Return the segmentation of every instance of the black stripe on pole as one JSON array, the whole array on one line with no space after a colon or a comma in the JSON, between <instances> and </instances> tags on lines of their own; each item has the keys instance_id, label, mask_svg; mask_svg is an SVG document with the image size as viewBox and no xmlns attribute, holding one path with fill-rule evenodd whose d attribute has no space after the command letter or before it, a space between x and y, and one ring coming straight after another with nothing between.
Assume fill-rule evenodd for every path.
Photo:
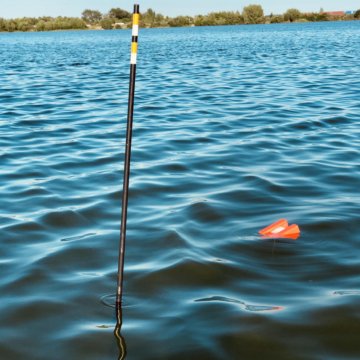
<instances>
[{"instance_id":1,"label":"black stripe on pole","mask_svg":"<svg viewBox=\"0 0 360 360\"><path fill-rule=\"evenodd\" d=\"M133 121L134 103L135 90L136 74L136 57L135 62L131 61L130 70L129 96L128 101L127 127L124 166L123 184L122 205L121 217L120 240L119 252L118 269L117 290L116 303L117 317L121 310L123 287L124 261L125 255L126 228L127 220L127 213L129 190L130 166ZM139 14L139 5L134 5L134 14ZM131 44L135 44L133 40ZM137 42L137 35L136 37L136 44ZM135 15L133 19L135 20Z\"/></svg>"}]
</instances>

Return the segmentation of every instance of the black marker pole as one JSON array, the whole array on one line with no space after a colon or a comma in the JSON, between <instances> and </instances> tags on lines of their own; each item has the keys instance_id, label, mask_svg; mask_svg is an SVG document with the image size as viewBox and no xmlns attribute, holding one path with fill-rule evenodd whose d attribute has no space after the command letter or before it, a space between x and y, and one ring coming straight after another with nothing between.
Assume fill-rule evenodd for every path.
<instances>
[{"instance_id":1,"label":"black marker pole","mask_svg":"<svg viewBox=\"0 0 360 360\"><path fill-rule=\"evenodd\" d=\"M125 158L124 163L123 193L122 198L121 230L120 237L119 257L118 266L118 277L117 286L116 307L117 317L119 321L121 314L121 309L123 289L123 281L124 265L125 249L127 214L130 170L131 148L133 122L134 100L135 90L136 70L138 42L139 22L140 13L139 10L139 5L134 5L133 21L131 50L130 73L129 98L128 103L127 129L126 136Z\"/></svg>"}]
</instances>

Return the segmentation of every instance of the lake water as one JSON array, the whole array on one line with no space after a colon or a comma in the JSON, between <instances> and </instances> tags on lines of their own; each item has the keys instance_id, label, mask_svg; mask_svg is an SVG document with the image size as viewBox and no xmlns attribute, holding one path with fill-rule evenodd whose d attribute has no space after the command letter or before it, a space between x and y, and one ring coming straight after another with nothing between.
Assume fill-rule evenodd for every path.
<instances>
[{"instance_id":1,"label":"lake water","mask_svg":"<svg viewBox=\"0 0 360 360\"><path fill-rule=\"evenodd\" d=\"M125 273L122 338L114 337L115 313L112 306L116 282L129 67L130 31L97 31L0 34L0 325L0 358L8 360L29 359L122 359L160 359L329 360L360 359L360 194L360 60L360 22L350 22L142 30L140 39ZM302 228L299 240L263 240L257 235L258 230L283 216Z\"/></svg>"}]
</instances>

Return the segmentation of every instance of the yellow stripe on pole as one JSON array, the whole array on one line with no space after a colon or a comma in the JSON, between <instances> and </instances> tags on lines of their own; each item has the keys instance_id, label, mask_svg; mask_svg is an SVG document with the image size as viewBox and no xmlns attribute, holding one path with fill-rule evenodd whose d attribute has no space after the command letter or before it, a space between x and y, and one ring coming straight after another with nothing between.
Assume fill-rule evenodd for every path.
<instances>
[{"instance_id":1,"label":"yellow stripe on pole","mask_svg":"<svg viewBox=\"0 0 360 360\"><path fill-rule=\"evenodd\" d=\"M140 22L139 6L135 4L134 8L133 21L132 32L133 40L132 38L131 49L131 57L130 61L131 65L136 65L137 61L137 57L138 47L137 39L139 31L139 20Z\"/></svg>"},{"instance_id":2,"label":"yellow stripe on pole","mask_svg":"<svg viewBox=\"0 0 360 360\"><path fill-rule=\"evenodd\" d=\"M141 14L133 14L133 25L139 25L140 15Z\"/></svg>"},{"instance_id":3,"label":"yellow stripe on pole","mask_svg":"<svg viewBox=\"0 0 360 360\"><path fill-rule=\"evenodd\" d=\"M134 54L136 54L138 50L138 43L134 42L132 42L131 47L131 52Z\"/></svg>"}]
</instances>

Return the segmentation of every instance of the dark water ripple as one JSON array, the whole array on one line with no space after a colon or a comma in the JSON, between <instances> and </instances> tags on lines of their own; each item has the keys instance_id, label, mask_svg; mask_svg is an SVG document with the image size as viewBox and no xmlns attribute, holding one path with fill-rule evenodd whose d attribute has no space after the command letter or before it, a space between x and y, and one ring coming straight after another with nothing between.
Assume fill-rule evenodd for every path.
<instances>
[{"instance_id":1,"label":"dark water ripple","mask_svg":"<svg viewBox=\"0 0 360 360\"><path fill-rule=\"evenodd\" d=\"M358 334L360 329L359 234L360 116L359 44L360 22L151 30L142 31L137 90L127 248L123 335L129 359L263 359L265 354L267 359L359 359L360 353ZM113 307L117 265L123 155L128 82L129 31L100 32L89 31L29 34L0 34L0 227L1 359L117 359L124 344L113 337L114 319ZM283 216L300 225L303 234L297 241L263 240L257 236L258 229Z\"/></svg>"}]
</instances>

